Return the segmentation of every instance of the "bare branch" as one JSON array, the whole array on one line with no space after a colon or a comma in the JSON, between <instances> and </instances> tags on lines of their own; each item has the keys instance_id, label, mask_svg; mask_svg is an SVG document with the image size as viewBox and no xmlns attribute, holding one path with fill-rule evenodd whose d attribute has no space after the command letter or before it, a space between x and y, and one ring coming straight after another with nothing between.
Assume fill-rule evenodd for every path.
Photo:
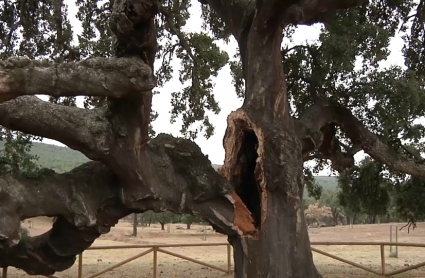
<instances>
[{"instance_id":1,"label":"bare branch","mask_svg":"<svg viewBox=\"0 0 425 278\"><path fill-rule=\"evenodd\" d=\"M397 152L390 146L385 143L376 135L371 132L353 115L349 109L342 107L313 105L305 111L298 121L300 126L306 126L306 130L317 132L330 124L338 125L348 138L350 138L355 150L362 149L374 159L379 162L385 164L394 171L401 172L415 176L425 178L425 164L419 163L414 159L409 158L402 154ZM301 135L304 131L299 133ZM353 154L346 154L351 156Z\"/></svg>"},{"instance_id":2,"label":"bare branch","mask_svg":"<svg viewBox=\"0 0 425 278\"><path fill-rule=\"evenodd\" d=\"M0 103L20 96L27 95L74 96L80 95L93 96L104 96L116 98L151 90L155 85L155 79L152 73L152 69L140 59L132 58L95 58L89 59L79 62L74 62L57 64L45 61L33 61L23 58L11 58L4 61L0 61Z\"/></svg>"},{"instance_id":3,"label":"bare branch","mask_svg":"<svg viewBox=\"0 0 425 278\"><path fill-rule=\"evenodd\" d=\"M92 159L98 158L108 152L110 145L111 128L108 122L104 116L104 111L97 109L89 110L58 105L46 102L34 96L24 96L13 100L0 104L0 124L10 129L19 131L59 141L72 148L80 151Z\"/></svg>"}]
</instances>

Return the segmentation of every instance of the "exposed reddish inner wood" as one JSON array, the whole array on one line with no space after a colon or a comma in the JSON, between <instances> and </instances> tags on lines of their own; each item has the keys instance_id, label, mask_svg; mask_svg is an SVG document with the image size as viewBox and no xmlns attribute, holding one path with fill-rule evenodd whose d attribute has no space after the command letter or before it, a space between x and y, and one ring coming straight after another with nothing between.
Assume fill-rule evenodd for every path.
<instances>
[{"instance_id":1,"label":"exposed reddish inner wood","mask_svg":"<svg viewBox=\"0 0 425 278\"><path fill-rule=\"evenodd\" d=\"M235 216L234 221L234 225L239 228L239 229L243 234L244 235L250 235L254 234L256 230L253 224L253 219L250 212L245 205L238 195L234 192L231 195L235 203L234 204L235 210L234 212Z\"/></svg>"},{"instance_id":2,"label":"exposed reddish inner wood","mask_svg":"<svg viewBox=\"0 0 425 278\"><path fill-rule=\"evenodd\" d=\"M264 168L263 164L264 154L264 135L261 129L250 120L246 112L241 109L232 113L228 119L228 128L224 143L226 151L226 157L224 166L220 169L220 173L228 179L233 185L236 191L235 193L242 204L250 213L251 224L257 229L260 230L266 218L267 212L267 199L266 182L264 174ZM251 196L254 184L251 183L254 182L257 188L256 193L259 197L259 211L252 207L253 200L245 200L244 198L252 199ZM240 155L251 155L244 152L255 152L255 161L249 161L249 163L255 163L255 166L247 165L240 161ZM249 149L244 149L245 141L253 140L252 136L255 136L256 144L255 149L251 145ZM251 179L247 179L241 175L252 175ZM254 172L246 172L247 169ZM250 204L244 202L251 202Z\"/></svg>"}]
</instances>

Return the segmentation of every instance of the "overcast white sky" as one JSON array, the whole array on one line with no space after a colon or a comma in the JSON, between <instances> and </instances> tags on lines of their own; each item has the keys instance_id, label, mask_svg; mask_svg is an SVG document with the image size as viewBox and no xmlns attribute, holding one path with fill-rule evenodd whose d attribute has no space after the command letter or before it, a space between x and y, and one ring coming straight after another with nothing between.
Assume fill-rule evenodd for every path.
<instances>
[{"instance_id":1,"label":"overcast white sky","mask_svg":"<svg viewBox=\"0 0 425 278\"><path fill-rule=\"evenodd\" d=\"M209 115L211 121L216 128L214 136L207 140L201 136L195 141L201 148L204 154L207 154L213 164L222 164L224 160L224 151L222 143L227 124L226 119L231 112L242 106L242 100L237 98L233 85L231 83L231 77L229 68L227 65L214 80L216 84L214 94L221 108L221 113L218 115ZM175 124L170 124L171 97L171 93L178 90L182 87L178 79L178 72L179 66L176 61L174 69L174 79L165 86L159 89L160 94L154 96L153 101L153 109L159 113L159 117L153 124L154 128L157 133L170 133L178 137L181 124L178 120ZM381 63L384 68L395 64L402 66L404 62L401 51L403 44L402 38L398 37L392 40L390 48L391 54L387 60ZM294 36L294 44L300 44L306 41L317 39L319 35L318 26L314 27L299 26ZM190 10L192 16L187 25L187 30L192 31L200 31L202 25L200 4L197 1L193 1L193 6ZM75 4L75 0L69 0L64 2L69 5L69 13L71 22L74 26L74 31L78 34L81 30L80 22L74 17L77 11ZM236 53L236 41L232 41L227 45L223 44L219 44L222 49L228 52L230 58ZM53 140L45 139L45 143L60 145L62 144ZM329 170L320 173L325 175L329 173ZM359 154L358 157L363 155Z\"/></svg>"}]
</instances>

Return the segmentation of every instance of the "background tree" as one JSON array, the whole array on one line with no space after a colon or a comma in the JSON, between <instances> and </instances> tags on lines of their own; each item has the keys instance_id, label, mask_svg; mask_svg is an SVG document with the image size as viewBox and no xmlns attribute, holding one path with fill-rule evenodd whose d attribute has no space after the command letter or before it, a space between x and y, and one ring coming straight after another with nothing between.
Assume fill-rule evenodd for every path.
<instances>
[{"instance_id":1,"label":"background tree","mask_svg":"<svg viewBox=\"0 0 425 278\"><path fill-rule=\"evenodd\" d=\"M359 165L348 170L339 178L339 185L341 189L339 196L340 204L352 213L363 213L368 215L369 223L376 223L376 217L380 215L386 215L390 201L388 190L391 185L390 181L383 176L383 166L372 161L368 158L365 158Z\"/></svg>"},{"instance_id":2,"label":"background tree","mask_svg":"<svg viewBox=\"0 0 425 278\"><path fill-rule=\"evenodd\" d=\"M77 0L83 31L74 45L66 7L61 0L16 1L1 5L0 123L4 128L59 141L83 153L92 161L64 174L42 172L34 179L24 178L15 173L1 177L2 195L0 232L5 239L0 242L0 266L17 266L33 274L49 274L70 267L79 254L124 215L150 210L202 215L217 231L227 234L234 249L235 277L320 277L313 264L301 200L304 192L304 161L318 160L314 172L330 163L334 170L341 171L353 166L355 153L363 150L379 163L387 165L391 170L425 178L425 167L420 157L413 157L404 144L407 140L421 151L424 128L414 120L424 115L424 1L360 1L277 1L201 0L205 31L193 34L185 29L191 2L142 0L89 1ZM237 93L244 98L243 106L229 115L224 144L226 158L219 175L193 142L163 134L153 138L150 123L156 114L150 109L154 86L161 86L171 78L171 59L181 60L180 80L185 87L172 95L172 120L182 119L181 133L192 139L199 134L209 137L214 131L207 112L217 113L219 108L212 93L214 85L212 79L229 60L229 56L216 45L217 38L228 42L231 36L237 42L239 54L230 61ZM33 240L19 237L19 220L45 214L58 217L51 231ZM406 67L379 68L379 63L387 57L390 38L399 30L400 19L406 22L401 29L405 42ZM320 23L319 40L299 45L286 44L297 25ZM84 95L84 109L76 107L76 96ZM44 102L33 95L48 94L51 102ZM161 66L154 71L155 58L161 59Z\"/></svg>"},{"instance_id":3,"label":"background tree","mask_svg":"<svg viewBox=\"0 0 425 278\"><path fill-rule=\"evenodd\" d=\"M307 209L305 211L306 218L314 221L312 222L318 226L320 226L323 220L328 217L332 217L332 215L331 208L326 206L320 206L318 203L316 203L309 205Z\"/></svg>"},{"instance_id":4,"label":"background tree","mask_svg":"<svg viewBox=\"0 0 425 278\"><path fill-rule=\"evenodd\" d=\"M140 218L143 224L149 227L150 227L151 223L155 222L155 213L152 211L147 211L143 213L142 213Z\"/></svg>"},{"instance_id":5,"label":"background tree","mask_svg":"<svg viewBox=\"0 0 425 278\"><path fill-rule=\"evenodd\" d=\"M138 214L137 213L133 213L133 231L132 235L133 237L137 237L137 229L139 222L138 218Z\"/></svg>"},{"instance_id":6,"label":"background tree","mask_svg":"<svg viewBox=\"0 0 425 278\"><path fill-rule=\"evenodd\" d=\"M339 202L338 195L339 192L336 190L332 191L328 190L325 190L321 195L319 202L319 205L328 207L330 208L332 220L334 225L338 225L339 223L343 224L342 219L344 218L343 209Z\"/></svg>"},{"instance_id":7,"label":"background tree","mask_svg":"<svg viewBox=\"0 0 425 278\"><path fill-rule=\"evenodd\" d=\"M420 178L412 177L407 180L396 187L396 206L395 206L397 214L404 220L406 220L410 223L416 223L416 221L425 219L424 210L424 206L423 202L418 202L421 198L425 196L425 184L424 179Z\"/></svg>"},{"instance_id":8,"label":"background tree","mask_svg":"<svg viewBox=\"0 0 425 278\"><path fill-rule=\"evenodd\" d=\"M203 220L199 217L198 216L185 214L182 218L182 222L186 224L187 226L187 230L189 230L190 229L192 224L194 223L198 223L202 221Z\"/></svg>"},{"instance_id":9,"label":"background tree","mask_svg":"<svg viewBox=\"0 0 425 278\"><path fill-rule=\"evenodd\" d=\"M175 215L171 212L162 212L160 213L156 213L155 216L156 221L161 224L161 230L165 230L165 224L172 223L175 218Z\"/></svg>"}]
</instances>

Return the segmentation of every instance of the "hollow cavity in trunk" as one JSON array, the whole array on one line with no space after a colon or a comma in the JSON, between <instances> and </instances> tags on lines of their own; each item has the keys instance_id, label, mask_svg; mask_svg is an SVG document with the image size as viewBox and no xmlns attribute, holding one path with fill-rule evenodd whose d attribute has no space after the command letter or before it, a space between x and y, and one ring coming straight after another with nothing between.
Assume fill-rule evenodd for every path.
<instances>
[{"instance_id":1,"label":"hollow cavity in trunk","mask_svg":"<svg viewBox=\"0 0 425 278\"><path fill-rule=\"evenodd\" d=\"M238 160L239 176L234 184L236 192L242 200L251 213L254 221L254 225L257 229L261 229L261 189L256 178L255 170L257 163L258 155L257 151L258 147L258 139L253 131L247 130L249 131L244 131L243 141L238 154Z\"/></svg>"}]
</instances>

